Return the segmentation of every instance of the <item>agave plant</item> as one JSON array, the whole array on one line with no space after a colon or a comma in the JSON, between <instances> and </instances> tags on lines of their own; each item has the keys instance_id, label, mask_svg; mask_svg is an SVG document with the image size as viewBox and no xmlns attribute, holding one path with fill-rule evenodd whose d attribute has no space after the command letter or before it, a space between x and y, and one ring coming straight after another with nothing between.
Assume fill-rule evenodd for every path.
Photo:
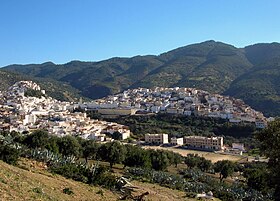
<instances>
[{"instance_id":1,"label":"agave plant","mask_svg":"<svg viewBox=\"0 0 280 201\"><path fill-rule=\"evenodd\" d=\"M22 147L22 145L14 141L14 137L9 134L5 135L1 135L0 133L0 144L2 144L4 146L9 146L17 150L20 150Z\"/></svg>"},{"instance_id":2,"label":"agave plant","mask_svg":"<svg viewBox=\"0 0 280 201\"><path fill-rule=\"evenodd\" d=\"M230 186L222 183L218 182L212 178L204 174L202 171L194 169L192 170L185 170L181 171L181 176L174 175L169 173L157 171L138 168L127 168L127 175L135 179L143 178L147 179L151 182L158 183L165 186L172 188L179 189L183 189L187 192L200 193L205 192L212 191L216 193L218 197L224 193L228 194L236 200L254 200L252 201L270 200L272 197L272 193L264 196L261 192L251 189L246 189L239 184L235 184Z\"/></svg>"}]
</instances>

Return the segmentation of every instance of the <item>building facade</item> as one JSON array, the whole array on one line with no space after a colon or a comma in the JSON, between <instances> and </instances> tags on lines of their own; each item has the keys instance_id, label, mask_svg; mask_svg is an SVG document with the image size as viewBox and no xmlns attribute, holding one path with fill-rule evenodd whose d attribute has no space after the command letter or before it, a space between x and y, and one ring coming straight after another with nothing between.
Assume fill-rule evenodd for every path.
<instances>
[{"instance_id":1,"label":"building facade","mask_svg":"<svg viewBox=\"0 0 280 201\"><path fill-rule=\"evenodd\" d=\"M236 149L241 151L245 151L245 148L243 143L232 143L232 149Z\"/></svg>"},{"instance_id":2,"label":"building facade","mask_svg":"<svg viewBox=\"0 0 280 201\"><path fill-rule=\"evenodd\" d=\"M214 151L222 150L224 145L223 144L223 137L212 137L194 136L185 136L184 138L185 142L184 142L185 144L188 148L201 149L213 150Z\"/></svg>"},{"instance_id":3,"label":"building facade","mask_svg":"<svg viewBox=\"0 0 280 201\"><path fill-rule=\"evenodd\" d=\"M178 145L183 145L184 141L183 138L179 138L173 137L172 136L171 141L170 143L175 146Z\"/></svg>"},{"instance_id":4,"label":"building facade","mask_svg":"<svg viewBox=\"0 0 280 201\"><path fill-rule=\"evenodd\" d=\"M168 138L168 134L145 134L145 141L146 143L155 144L165 144L169 143Z\"/></svg>"}]
</instances>

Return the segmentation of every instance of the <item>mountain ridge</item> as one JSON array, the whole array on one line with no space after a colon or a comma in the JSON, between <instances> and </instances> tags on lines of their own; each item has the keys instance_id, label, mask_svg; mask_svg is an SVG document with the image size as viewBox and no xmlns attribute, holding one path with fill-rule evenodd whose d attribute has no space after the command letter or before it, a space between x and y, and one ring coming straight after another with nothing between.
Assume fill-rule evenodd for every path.
<instances>
[{"instance_id":1,"label":"mountain ridge","mask_svg":"<svg viewBox=\"0 0 280 201\"><path fill-rule=\"evenodd\" d=\"M280 103L278 100L280 96L280 87L276 82L280 82L280 78L274 76L280 74L280 66L278 66L280 58L280 44L275 42L250 45L243 48L237 48L231 45L224 43L211 40L177 48L158 55L149 55L129 57L116 57L101 61L94 62L72 61L65 64L55 64L51 62L46 62L42 64L20 65L10 65L0 69L11 72L15 72L37 78L41 78L58 81L80 91L80 95L86 97L93 99L120 92L126 89L140 87L172 87L176 86L183 87L194 87L214 93L218 93L226 95L230 95L237 98L241 98L258 110L260 110L267 115L275 116L280 115L280 111L264 106L272 103L278 108L280 108ZM249 89L251 84L258 86L258 78L264 87L259 87L255 90ZM262 100L262 94L266 94L264 100ZM261 78L265 75L265 80Z\"/></svg>"}]
</instances>

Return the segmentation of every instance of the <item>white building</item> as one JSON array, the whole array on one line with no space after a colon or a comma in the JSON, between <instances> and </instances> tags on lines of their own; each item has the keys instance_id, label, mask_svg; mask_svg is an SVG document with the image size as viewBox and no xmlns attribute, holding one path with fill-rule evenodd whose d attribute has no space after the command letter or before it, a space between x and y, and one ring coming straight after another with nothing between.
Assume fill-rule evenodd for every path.
<instances>
[{"instance_id":1,"label":"white building","mask_svg":"<svg viewBox=\"0 0 280 201\"><path fill-rule=\"evenodd\" d=\"M173 137L172 136L170 144L171 143L173 145L183 145L184 143L184 142L183 138L179 138Z\"/></svg>"},{"instance_id":2,"label":"white building","mask_svg":"<svg viewBox=\"0 0 280 201\"><path fill-rule=\"evenodd\" d=\"M185 136L184 138L186 146L189 148L201 149L216 150L222 150L223 148L223 137L212 137L194 136Z\"/></svg>"},{"instance_id":3,"label":"white building","mask_svg":"<svg viewBox=\"0 0 280 201\"><path fill-rule=\"evenodd\" d=\"M106 135L104 134L90 134L87 138L87 139L94 140L102 142L106 140L105 139Z\"/></svg>"},{"instance_id":4,"label":"white building","mask_svg":"<svg viewBox=\"0 0 280 201\"><path fill-rule=\"evenodd\" d=\"M264 129L267 125L268 124L264 121L257 121L255 122L256 128L259 128Z\"/></svg>"},{"instance_id":5,"label":"white building","mask_svg":"<svg viewBox=\"0 0 280 201\"><path fill-rule=\"evenodd\" d=\"M232 149L236 149L241 151L245 151L245 148L243 143L232 143Z\"/></svg>"},{"instance_id":6,"label":"white building","mask_svg":"<svg viewBox=\"0 0 280 201\"><path fill-rule=\"evenodd\" d=\"M130 137L130 130L126 130L126 131L121 133L121 140L124 140Z\"/></svg>"},{"instance_id":7,"label":"white building","mask_svg":"<svg viewBox=\"0 0 280 201\"><path fill-rule=\"evenodd\" d=\"M146 143L157 144L165 144L169 143L168 138L168 134L145 134L145 141Z\"/></svg>"},{"instance_id":8,"label":"white building","mask_svg":"<svg viewBox=\"0 0 280 201\"><path fill-rule=\"evenodd\" d=\"M191 116L192 112L189 110L185 110L184 113L184 115L189 116Z\"/></svg>"},{"instance_id":9,"label":"white building","mask_svg":"<svg viewBox=\"0 0 280 201\"><path fill-rule=\"evenodd\" d=\"M156 113L158 113L160 110L160 106L153 106L150 108L151 112Z\"/></svg>"},{"instance_id":10,"label":"white building","mask_svg":"<svg viewBox=\"0 0 280 201\"><path fill-rule=\"evenodd\" d=\"M37 120L36 115L32 114L28 114L30 115L25 115L25 118L23 120L23 125L32 124L34 124L36 121Z\"/></svg>"}]
</instances>

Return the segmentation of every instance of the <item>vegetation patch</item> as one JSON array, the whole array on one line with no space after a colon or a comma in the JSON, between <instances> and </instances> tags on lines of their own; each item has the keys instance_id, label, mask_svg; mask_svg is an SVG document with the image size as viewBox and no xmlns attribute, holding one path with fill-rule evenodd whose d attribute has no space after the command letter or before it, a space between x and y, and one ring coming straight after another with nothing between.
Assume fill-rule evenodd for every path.
<instances>
[{"instance_id":1,"label":"vegetation patch","mask_svg":"<svg viewBox=\"0 0 280 201\"><path fill-rule=\"evenodd\" d=\"M71 188L64 188L63 191L64 194L70 195L74 194L74 193Z\"/></svg>"},{"instance_id":2,"label":"vegetation patch","mask_svg":"<svg viewBox=\"0 0 280 201\"><path fill-rule=\"evenodd\" d=\"M43 189L39 187L35 187L37 188L33 188L32 191L35 193L40 194L44 194Z\"/></svg>"},{"instance_id":3,"label":"vegetation patch","mask_svg":"<svg viewBox=\"0 0 280 201\"><path fill-rule=\"evenodd\" d=\"M24 95L28 97L33 97L42 98L40 97L45 96L40 90L36 90L28 88L28 89L25 90Z\"/></svg>"},{"instance_id":4,"label":"vegetation patch","mask_svg":"<svg viewBox=\"0 0 280 201\"><path fill-rule=\"evenodd\" d=\"M95 193L98 194L102 196L104 196L104 191L100 189L101 190L99 190Z\"/></svg>"}]
</instances>

